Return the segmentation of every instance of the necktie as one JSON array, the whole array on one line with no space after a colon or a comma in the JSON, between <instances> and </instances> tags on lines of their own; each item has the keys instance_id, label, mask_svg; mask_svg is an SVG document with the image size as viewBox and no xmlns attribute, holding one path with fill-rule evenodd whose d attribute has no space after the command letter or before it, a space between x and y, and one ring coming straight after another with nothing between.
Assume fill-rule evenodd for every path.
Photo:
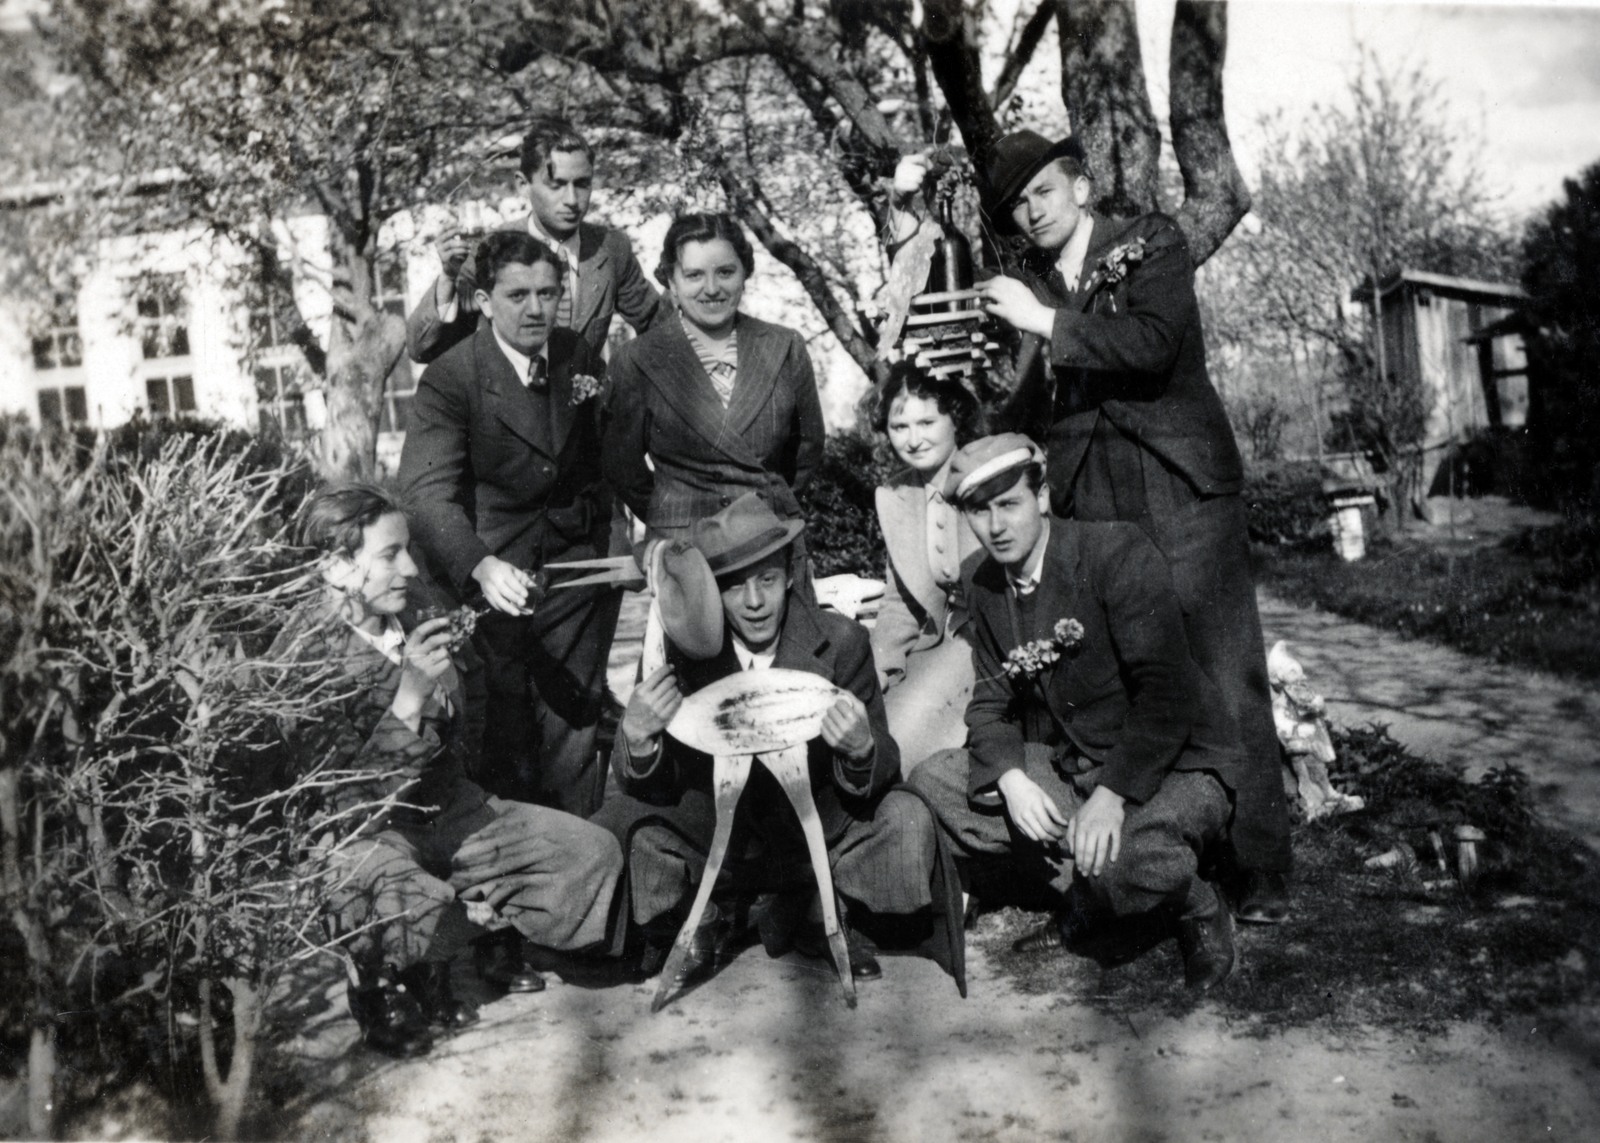
<instances>
[{"instance_id":1,"label":"necktie","mask_svg":"<svg viewBox=\"0 0 1600 1143\"><path fill-rule=\"evenodd\" d=\"M572 328L572 322L576 288L576 277L569 253L565 246L557 246L557 253L563 268L563 288L556 315L556 324L563 328Z\"/></svg>"},{"instance_id":2,"label":"necktie","mask_svg":"<svg viewBox=\"0 0 1600 1143\"><path fill-rule=\"evenodd\" d=\"M536 356L531 359L528 379L525 385L532 389L541 390L546 387L547 375L547 363L544 356Z\"/></svg>"}]
</instances>

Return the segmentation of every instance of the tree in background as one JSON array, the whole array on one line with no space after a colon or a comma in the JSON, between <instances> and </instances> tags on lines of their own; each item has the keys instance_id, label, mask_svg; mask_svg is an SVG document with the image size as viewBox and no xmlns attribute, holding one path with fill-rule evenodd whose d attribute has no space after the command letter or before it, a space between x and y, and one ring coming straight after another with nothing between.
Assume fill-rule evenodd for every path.
<instances>
[{"instance_id":1,"label":"tree in background","mask_svg":"<svg viewBox=\"0 0 1600 1143\"><path fill-rule=\"evenodd\" d=\"M1267 137L1251 221L1201 273L1200 289L1210 347L1235 418L1248 430L1252 420L1281 418L1285 405L1313 427L1302 445L1319 454L1325 437L1332 447L1368 452L1398 481L1412 464L1427 420L1423 393L1382 362L1372 323L1351 320L1351 291L1407 268L1501 281L1515 275L1516 251L1482 167L1482 139L1453 123L1438 85L1421 69L1388 69L1366 50L1348 83L1348 105L1319 107L1295 130L1276 117L1261 125Z\"/></svg>"},{"instance_id":2,"label":"tree in background","mask_svg":"<svg viewBox=\"0 0 1600 1143\"><path fill-rule=\"evenodd\" d=\"M1530 318L1534 329L1526 343L1535 376L1529 422L1535 453L1535 470L1544 499L1572 511L1593 516L1600 508L1600 162L1563 184L1563 195L1530 224L1522 247L1526 266L1522 280L1532 299Z\"/></svg>"}]
</instances>

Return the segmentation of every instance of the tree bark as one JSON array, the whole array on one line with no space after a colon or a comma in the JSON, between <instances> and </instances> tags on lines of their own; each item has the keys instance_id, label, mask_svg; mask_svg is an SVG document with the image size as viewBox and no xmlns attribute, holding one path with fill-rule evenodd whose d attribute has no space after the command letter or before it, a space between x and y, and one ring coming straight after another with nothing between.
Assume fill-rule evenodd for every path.
<instances>
[{"instance_id":1,"label":"tree bark","mask_svg":"<svg viewBox=\"0 0 1600 1143\"><path fill-rule=\"evenodd\" d=\"M1155 209L1158 203L1158 163L1161 141L1145 82L1135 12L1131 0L1055 0L1062 65L1062 94L1075 133L1085 149L1094 189L1093 208L1098 212L1111 217L1130 217Z\"/></svg>"},{"instance_id":2,"label":"tree bark","mask_svg":"<svg viewBox=\"0 0 1600 1143\"><path fill-rule=\"evenodd\" d=\"M990 100L990 106L998 112L1011 97L1021 75L1031 61L1036 49L1050 23L1056 17L1052 0L1039 0L1038 5L1022 29L1017 44L1003 65Z\"/></svg>"},{"instance_id":3,"label":"tree bark","mask_svg":"<svg viewBox=\"0 0 1600 1143\"><path fill-rule=\"evenodd\" d=\"M263 998L260 991L242 978L228 978L223 983L232 996L233 1038L232 1052L227 1078L221 1076L215 1048L215 1024L212 1008L212 980L203 976L199 985L200 1023L199 1034L202 1070L208 1095L217 1109L216 1134L220 1140L237 1140L252 1077L256 1037L261 1023Z\"/></svg>"},{"instance_id":4,"label":"tree bark","mask_svg":"<svg viewBox=\"0 0 1600 1143\"><path fill-rule=\"evenodd\" d=\"M404 319L372 307L375 286L371 252L336 234L333 240L336 271L333 314L325 393L327 419L321 434L319 467L325 476L371 480L376 474L376 443L386 379L406 348Z\"/></svg>"},{"instance_id":5,"label":"tree bark","mask_svg":"<svg viewBox=\"0 0 1600 1143\"><path fill-rule=\"evenodd\" d=\"M1186 237L1194 265L1199 266L1217 250L1250 207L1250 196L1232 155L1224 114L1222 76L1227 44L1227 9L1224 3L1207 0L1178 0L1174 11L1170 67L1170 116L1173 145L1184 180L1185 200L1176 217Z\"/></svg>"},{"instance_id":6,"label":"tree bark","mask_svg":"<svg viewBox=\"0 0 1600 1143\"><path fill-rule=\"evenodd\" d=\"M929 62L955 123L961 134L981 183L994 144L1000 134L998 123L982 82L981 65L972 14L961 0L929 0L925 7L924 34Z\"/></svg>"}]
</instances>

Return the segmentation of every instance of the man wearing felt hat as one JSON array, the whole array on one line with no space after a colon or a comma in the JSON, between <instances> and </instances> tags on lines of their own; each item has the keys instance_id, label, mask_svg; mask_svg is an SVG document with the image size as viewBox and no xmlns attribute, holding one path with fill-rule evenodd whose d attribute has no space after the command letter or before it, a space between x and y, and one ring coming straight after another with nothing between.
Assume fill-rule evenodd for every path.
<instances>
[{"instance_id":1,"label":"man wearing felt hat","mask_svg":"<svg viewBox=\"0 0 1600 1143\"><path fill-rule=\"evenodd\" d=\"M939 845L931 814L919 797L889 788L899 779L899 750L890 735L867 632L851 620L821 610L793 589L792 546L805 521L780 519L760 493L751 492L694 525L688 541L703 554L716 583L697 592L690 581L675 582L666 664L638 682L622 719L611 763L623 793L610 798L592 821L613 830L624 849L634 946L646 976L658 970L677 934L703 870L716 825L711 758L663 734L686 695L732 673L773 667L812 672L846 691L824 716L820 737L808 745L811 783L836 886L854 923L867 913L911 919L931 931L936 893L946 910L957 885L938 880ZM754 766L741 798L720 888L697 932L685 978L710 971L742 929L757 926L770 952L783 952L814 894L815 882L796 813L770 771ZM871 952L852 930L849 957L857 981L882 974Z\"/></svg>"},{"instance_id":2,"label":"man wearing felt hat","mask_svg":"<svg viewBox=\"0 0 1600 1143\"><path fill-rule=\"evenodd\" d=\"M1025 129L997 141L985 172L995 197L1030 245L1012 276L995 276L979 286L985 310L1025 335L1018 366L1028 364L1016 408L1047 447L1054 511L1084 521L1126 521L1140 524L1170 565L1193 657L1214 682L1240 731L1245 765L1230 842L1242 877L1240 919L1271 924L1286 919L1291 852L1280 749L1273 724L1262 634L1250 568L1239 451L1221 402L1208 377L1190 255L1178 223L1160 212L1120 221L1095 214L1083 149L1074 137L1053 142Z\"/></svg>"},{"instance_id":3,"label":"man wearing felt hat","mask_svg":"<svg viewBox=\"0 0 1600 1143\"><path fill-rule=\"evenodd\" d=\"M1237 737L1212 684L1189 655L1181 610L1164 559L1140 528L1125 522L1085 522L1051 517L1043 451L1026 436L1002 433L966 445L953 459L944 495L962 511L985 549L962 568L974 651L975 689L967 711L968 747L927 758L912 774L909 785L926 796L959 860L1006 863L1061 894L1056 922L1019 942L1019 948L1072 947L1091 935L1097 912L1128 916L1158 911L1173 922L1190 986L1206 989L1225 980L1233 965L1232 919L1213 885L1198 876L1200 852L1226 835L1239 768Z\"/></svg>"}]
</instances>

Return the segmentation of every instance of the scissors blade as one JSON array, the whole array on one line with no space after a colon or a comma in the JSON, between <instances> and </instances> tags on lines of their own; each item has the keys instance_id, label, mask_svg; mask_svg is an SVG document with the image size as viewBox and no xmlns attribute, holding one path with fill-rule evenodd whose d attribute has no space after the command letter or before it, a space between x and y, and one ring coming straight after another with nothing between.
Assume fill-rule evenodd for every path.
<instances>
[{"instance_id":1,"label":"scissors blade","mask_svg":"<svg viewBox=\"0 0 1600 1143\"><path fill-rule=\"evenodd\" d=\"M551 562L542 565L547 570L619 569L631 569L638 575L638 566L632 555L623 555L582 560Z\"/></svg>"},{"instance_id":2,"label":"scissors blade","mask_svg":"<svg viewBox=\"0 0 1600 1143\"><path fill-rule=\"evenodd\" d=\"M646 582L644 576L634 566L629 568L618 568L575 579L561 581L550 585L550 591L589 585L609 585L616 586L629 590L637 590L643 588Z\"/></svg>"}]
</instances>

